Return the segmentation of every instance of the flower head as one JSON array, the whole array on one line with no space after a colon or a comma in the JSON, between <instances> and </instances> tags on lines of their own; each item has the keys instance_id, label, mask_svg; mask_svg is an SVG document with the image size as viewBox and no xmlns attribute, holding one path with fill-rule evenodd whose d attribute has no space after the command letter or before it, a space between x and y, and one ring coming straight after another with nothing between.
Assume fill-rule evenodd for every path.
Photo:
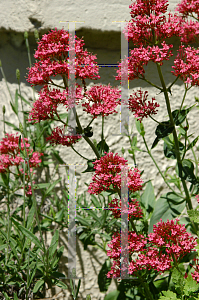
<instances>
[{"instance_id":1,"label":"flower head","mask_svg":"<svg viewBox=\"0 0 199 300\"><path fill-rule=\"evenodd\" d=\"M75 74L76 78L84 79L89 78L95 80L101 77L98 75L99 69L96 61L95 63L96 56L91 54L86 50L83 50L83 40L75 36L75 49L71 48L69 39L73 40L72 39L72 35L63 29L59 30L58 31L56 27L55 30L51 30L48 34L43 35L42 39L38 42L38 49L35 53L34 57L39 60L30 68L27 81L32 85L41 85L48 84L52 75L54 77L58 75L70 77L68 72L71 68L69 61L72 63L72 70L75 66ZM73 59L69 59L69 50L75 50L76 57Z\"/></svg>"},{"instance_id":2,"label":"flower head","mask_svg":"<svg viewBox=\"0 0 199 300\"><path fill-rule=\"evenodd\" d=\"M115 188L121 189L121 165L126 165L127 161L122 157L118 156L117 152L115 155L111 152L109 153L105 152L106 155L100 158L100 160L95 160L97 161L93 162L95 170L95 174L92 178L93 182L89 185L88 192L91 194L98 194L102 192L104 190L109 189L110 185L112 184L114 188L117 187ZM142 184L143 182L140 177L140 171L136 168L135 167L134 171L130 170L127 178L129 191L133 191L134 192L142 189Z\"/></svg>"},{"instance_id":3,"label":"flower head","mask_svg":"<svg viewBox=\"0 0 199 300\"><path fill-rule=\"evenodd\" d=\"M177 76L179 76L185 83L190 84L192 86L196 85L197 87L199 84L199 49L193 49L195 48L189 46L185 48L185 46L181 45L178 51L178 55L174 61L174 66L171 67L175 70L170 72Z\"/></svg>"},{"instance_id":4,"label":"flower head","mask_svg":"<svg viewBox=\"0 0 199 300\"><path fill-rule=\"evenodd\" d=\"M146 101L148 97L148 93L146 90L144 93L141 89L136 92L133 93L133 95L130 95L129 102L129 107L130 111L132 111L137 119L141 120L139 121L141 122L143 118L153 114L157 114L156 108L160 106L157 102L153 103L153 102L155 99L153 96L152 101L151 103L149 100L147 105Z\"/></svg>"},{"instance_id":5,"label":"flower head","mask_svg":"<svg viewBox=\"0 0 199 300\"><path fill-rule=\"evenodd\" d=\"M181 19L176 15L169 14L168 18L163 14L167 11L168 5L168 0L137 0L128 7L131 9L131 20L124 29L124 33L127 39L129 38L137 46L141 46L154 45L163 41L167 38L169 38L174 35L178 35L180 29L181 23Z\"/></svg>"},{"instance_id":6,"label":"flower head","mask_svg":"<svg viewBox=\"0 0 199 300\"><path fill-rule=\"evenodd\" d=\"M61 91L58 89L54 89L50 90L47 84L40 90L39 95L39 99L34 102L33 107L29 115L29 122L37 123L41 121L42 120L52 119L58 114L57 111L58 106L62 104L66 107L66 111L67 110L72 107L72 103L70 103L69 99L68 99L70 95L69 96L68 88L66 88L66 90ZM78 104L79 102L83 97L82 93L82 89L80 85L76 84L76 92L75 103Z\"/></svg>"},{"instance_id":7,"label":"flower head","mask_svg":"<svg viewBox=\"0 0 199 300\"><path fill-rule=\"evenodd\" d=\"M183 17L192 16L194 15L192 14L196 14L198 20L199 18L199 0L182 0L177 6L175 10L179 12Z\"/></svg>"},{"instance_id":8,"label":"flower head","mask_svg":"<svg viewBox=\"0 0 199 300\"><path fill-rule=\"evenodd\" d=\"M19 136L12 134L6 134L6 137L1 140L0 145L0 173L3 173L8 172L10 167L15 166L19 166L24 160L25 159L21 156L19 144ZM35 152L34 153L32 149L30 149L30 145L27 138L24 138L26 147L27 153L29 157L29 164L30 168L37 167L38 167L41 161L40 157L44 154L43 153ZM21 141L21 148L22 152L25 149L24 144L22 139ZM23 169L21 171L23 174Z\"/></svg>"},{"instance_id":9,"label":"flower head","mask_svg":"<svg viewBox=\"0 0 199 300\"><path fill-rule=\"evenodd\" d=\"M125 213L128 212L129 218L131 218L133 217L137 219L142 217L143 215L142 210L140 206L138 201L135 200L137 199L130 199L129 202L129 208L128 210L125 204ZM118 219L119 218L121 218L121 200L120 198L119 202L117 198L115 198L108 204L109 206L109 208L112 212L114 217Z\"/></svg>"},{"instance_id":10,"label":"flower head","mask_svg":"<svg viewBox=\"0 0 199 300\"><path fill-rule=\"evenodd\" d=\"M66 135L65 132L65 125L63 129L59 128L61 127L56 127L53 131L51 135L51 136L46 138L47 141L50 141L50 143L55 145L60 144L68 147L77 142L83 137L79 135L74 136L70 135Z\"/></svg>"},{"instance_id":11,"label":"flower head","mask_svg":"<svg viewBox=\"0 0 199 300\"><path fill-rule=\"evenodd\" d=\"M86 92L85 95L89 102L90 103L86 103L82 104L82 106L87 108L82 110L87 111L85 112L92 114L95 119L98 115L107 116L113 113L117 113L118 112L114 110L116 106L120 103L120 91L116 88L112 88L109 83L108 86L98 85L92 86L89 91Z\"/></svg>"}]
</instances>

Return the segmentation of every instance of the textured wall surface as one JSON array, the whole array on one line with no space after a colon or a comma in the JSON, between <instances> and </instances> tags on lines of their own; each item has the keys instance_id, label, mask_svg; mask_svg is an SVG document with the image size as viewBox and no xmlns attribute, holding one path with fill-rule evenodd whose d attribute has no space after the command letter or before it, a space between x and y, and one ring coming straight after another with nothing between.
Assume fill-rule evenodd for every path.
<instances>
[{"instance_id":1,"label":"textured wall surface","mask_svg":"<svg viewBox=\"0 0 199 300\"><path fill-rule=\"evenodd\" d=\"M18 85L15 75L16 67L21 71L21 92L24 98L33 97L33 91L25 78L29 64L24 38L24 31L28 31L32 63L35 61L33 55L36 48L33 32L36 28L42 34L56 27L61 30L62 26L58 21L85 21L76 25L76 34L80 39L83 35L87 50L97 55L98 63L117 64L120 59L120 46L121 36L119 23L112 23L112 21L130 20L129 5L133 2L118 0L100 1L92 0L63 1L57 0L52 1L46 0L16 0L0 1L1 16L0 21L0 58L7 81L7 85L0 72L0 114L2 114L2 106L6 105L6 120L13 123L17 126L19 122L10 107L10 94L7 88L9 87L13 99ZM104 299L104 294L99 292L97 281L97 275L106 258L106 254L88 245L89 251L84 251L81 242L77 239L77 276L84 276L80 290L81 299L85 298L89 292L94 300ZM122 156L121 148L125 149L124 158L128 160L128 164L133 164L133 158L128 152L130 145L127 137L120 136L116 137L112 135L120 132L120 107L117 108L118 113L105 118L104 136L111 151ZM157 198L164 193L169 191L152 160L146 152L136 152L136 161L139 169L145 171L142 177L143 181L151 180L154 186L155 194ZM149 92L149 101L153 96L160 105L158 113L155 117L158 121L164 121L168 119L165 101L162 93L140 80L134 80L129 83L129 95L140 87L145 91ZM113 87L120 84L112 77L117 75L115 68L106 67L100 69L101 79L94 81L86 80L87 85L98 83L106 84L110 83ZM164 172L168 166L175 166L175 161L164 158L162 140L158 145L151 151L161 171ZM179 108L184 90L183 84L179 79L172 90L170 98L172 111ZM81 158L70 148L62 146L58 148L65 163L86 164L85 160ZM174 45L174 55L171 60L163 63L163 72L167 86L176 78L170 72L179 42L173 38L170 42ZM188 133L194 135L189 139L193 140L199 133L198 111L195 107L190 113L188 118L190 129ZM87 187L83 182L90 183L93 173L80 174L87 166L80 166L76 168L77 176L80 180L77 196L86 191ZM150 119L143 119L146 133L145 137L150 150L155 137L155 131L157 124ZM87 143L83 139L73 147L87 158L95 158L94 154ZM146 77L156 84L160 84L157 69L150 62L146 68ZM137 135L138 145L141 149L146 150L145 146L135 127L135 117L130 113L129 122L131 133ZM193 88L188 91L184 105L190 106L195 103L194 96L198 96L198 88ZM101 133L101 118L97 118L93 123L93 139L99 141ZM91 119L90 115L83 111L82 107L78 106L77 113L83 126L88 124ZM67 233L61 233L60 245L65 245L67 249ZM67 250L61 266L62 271L67 273ZM173 13L178 0L169 0L169 10ZM3 124L0 123L0 138L3 138ZM115 289L116 282L112 281L109 291ZM191 152L185 157L194 159ZM13 132L10 127L6 127L6 132ZM64 299L68 299L69 294L68 290ZM50 236L47 237L48 243L50 243ZM36 91L40 91L40 87L36 87ZM66 30L67 25L63 25Z\"/></svg>"}]
</instances>

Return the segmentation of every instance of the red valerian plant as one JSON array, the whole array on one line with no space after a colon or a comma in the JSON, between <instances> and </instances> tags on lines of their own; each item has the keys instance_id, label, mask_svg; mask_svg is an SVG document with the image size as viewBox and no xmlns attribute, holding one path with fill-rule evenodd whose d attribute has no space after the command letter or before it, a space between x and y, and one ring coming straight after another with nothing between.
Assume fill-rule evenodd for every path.
<instances>
[{"instance_id":1,"label":"red valerian plant","mask_svg":"<svg viewBox=\"0 0 199 300\"><path fill-rule=\"evenodd\" d=\"M177 265L179 262L186 254L196 250L194 249L197 244L196 239L187 232L185 226L178 223L179 219L163 222L161 221L154 226L153 233L149 233L147 237L144 237L144 235L133 232L129 232L129 246L128 246L130 261L128 273L135 276L139 270L151 270L153 269L161 273L168 270ZM110 244L107 244L111 250L107 250L107 255L115 261L107 275L108 278L113 277L120 277L121 238L119 233L114 233Z\"/></svg>"},{"instance_id":2,"label":"red valerian plant","mask_svg":"<svg viewBox=\"0 0 199 300\"><path fill-rule=\"evenodd\" d=\"M11 168L11 167L16 166L17 168L19 173L17 175L22 177L23 172L24 174L24 169L19 167L24 163L24 159L20 151L19 144L19 137L17 133L15 135L6 133L6 137L4 137L0 143L0 173L12 173ZM25 148L22 140L21 143L21 151L24 151L26 146L27 153L29 157L29 160L30 172L32 172L34 167L38 167L41 162L41 156L45 155L36 151L34 153L32 149L30 149L30 145L27 138L24 138L25 142ZM31 187L32 186L27 186L26 189L26 195L30 195L32 194ZM25 174L25 179L28 183L30 181L30 177L26 172ZM27 161L25 161L26 166L27 165Z\"/></svg>"}]
</instances>

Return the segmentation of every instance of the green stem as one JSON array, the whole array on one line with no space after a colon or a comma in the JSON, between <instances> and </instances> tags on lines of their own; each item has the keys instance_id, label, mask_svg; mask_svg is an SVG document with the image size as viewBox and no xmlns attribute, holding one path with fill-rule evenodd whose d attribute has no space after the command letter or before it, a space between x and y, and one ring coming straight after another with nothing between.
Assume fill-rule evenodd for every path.
<instances>
[{"instance_id":1,"label":"green stem","mask_svg":"<svg viewBox=\"0 0 199 300\"><path fill-rule=\"evenodd\" d=\"M8 223L7 238L7 245L6 260L6 265L8 261L8 258L9 247L10 233L10 189L9 185L10 177L10 173L8 173L8 178L7 193L8 197L7 198L7 205L8 219Z\"/></svg>"},{"instance_id":2,"label":"green stem","mask_svg":"<svg viewBox=\"0 0 199 300\"><path fill-rule=\"evenodd\" d=\"M154 84L148 80L144 77L139 77L139 79L143 80L150 84L152 86L162 91L162 90L163 89L158 86Z\"/></svg>"},{"instance_id":3,"label":"green stem","mask_svg":"<svg viewBox=\"0 0 199 300\"><path fill-rule=\"evenodd\" d=\"M101 138L102 142L104 139L103 128L104 130L104 116L102 114L102 131Z\"/></svg>"},{"instance_id":4,"label":"green stem","mask_svg":"<svg viewBox=\"0 0 199 300\"><path fill-rule=\"evenodd\" d=\"M1 72L6 84L8 90L12 101L12 105L14 103L10 89L9 89L7 81L2 67L1 65L1 61L0 63L0 66Z\"/></svg>"},{"instance_id":5,"label":"green stem","mask_svg":"<svg viewBox=\"0 0 199 300\"><path fill-rule=\"evenodd\" d=\"M89 161L89 159L88 159L83 156L78 152L76 151L72 145L71 146L71 147L73 150L75 152L81 157L86 160Z\"/></svg>"},{"instance_id":6,"label":"green stem","mask_svg":"<svg viewBox=\"0 0 199 300\"><path fill-rule=\"evenodd\" d=\"M38 227L40 234L41 240L43 245L44 257L47 257L47 266L48 264L48 257L45 246L44 240L42 234L40 223L37 210L37 206L34 190L33 188L32 177L30 170L29 162L29 158L26 147L24 137L22 132L22 135L26 157L28 168L30 178L32 194L33 198L33 203L35 211L36 218Z\"/></svg>"},{"instance_id":7,"label":"green stem","mask_svg":"<svg viewBox=\"0 0 199 300\"><path fill-rule=\"evenodd\" d=\"M142 286L144 287L146 299L153 300L154 300L153 296L150 291L148 285L145 281L144 282L142 278L137 271L136 273L135 271L135 276L137 276L140 281Z\"/></svg>"},{"instance_id":8,"label":"green stem","mask_svg":"<svg viewBox=\"0 0 199 300\"><path fill-rule=\"evenodd\" d=\"M166 180L166 179L160 169L152 155L149 149L145 139L143 135L143 137L144 143L146 147L147 151L154 163L163 179L165 183L169 188L170 189L179 197L181 197L183 199L187 199L182 197L182 195L175 192L175 191L169 184Z\"/></svg>"},{"instance_id":9,"label":"green stem","mask_svg":"<svg viewBox=\"0 0 199 300\"><path fill-rule=\"evenodd\" d=\"M31 69L32 64L31 61L30 49L28 39L28 37L25 37L26 46L28 54L29 65ZM35 101L35 89L36 88L32 87L33 91L33 98Z\"/></svg>"},{"instance_id":10,"label":"green stem","mask_svg":"<svg viewBox=\"0 0 199 300\"><path fill-rule=\"evenodd\" d=\"M173 125L173 134L175 145L176 154L179 172L181 176L180 177L182 176L181 172L182 168L182 162L180 156L179 148L179 144L177 135L175 127L175 125L171 111L170 103L168 94L167 90L162 73L160 64L158 62L157 64L157 68L160 80L162 85L166 103L167 107L168 115L169 113L170 123L172 127ZM193 209L192 203L190 197L186 184L185 180L181 178L181 179L186 196L186 202L190 210Z\"/></svg>"}]
</instances>

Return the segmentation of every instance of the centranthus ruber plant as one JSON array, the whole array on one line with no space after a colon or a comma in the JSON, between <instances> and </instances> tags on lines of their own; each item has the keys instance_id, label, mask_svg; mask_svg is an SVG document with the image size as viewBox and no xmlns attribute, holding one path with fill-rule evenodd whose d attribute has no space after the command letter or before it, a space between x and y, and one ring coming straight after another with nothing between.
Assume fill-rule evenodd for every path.
<instances>
[{"instance_id":1,"label":"centranthus ruber plant","mask_svg":"<svg viewBox=\"0 0 199 300\"><path fill-rule=\"evenodd\" d=\"M137 89L128 97L128 110L133 113L136 119L136 127L146 146L146 151L150 156L170 191L156 199L150 178L146 183L141 178L142 173L136 166L136 150L143 151L137 147L137 138L129 133L130 148L127 153L132 154L135 167L127 170L126 185L128 189L127 203L123 205L122 185L122 169L129 161L110 151L104 136L105 117L111 118L112 114L117 113L116 109L123 101L120 88L101 84L95 84L88 88L86 83L87 79L95 80L100 79L96 56L83 49L84 42L75 35L74 48L70 42L72 38L66 29L52 30L41 38L34 56L37 62L30 67L27 80L33 87L40 84L41 88L29 114L29 123L35 127L46 122L55 122L60 125L52 128L48 125L48 136L43 137L47 143L69 147L87 161L88 166L84 173L94 172L88 191L95 206L104 208L99 217L96 213L82 210L77 213L77 231L86 251L88 245L97 246L107 254L108 258L104 263L98 277L100 292L106 292L112 278L121 277L121 271L126 270L130 278L122 278L117 290L104 299L164 300L173 299L198 299L199 268L197 259L198 241L199 205L193 211L193 203L199 196L198 160L194 151L199 136L190 141L188 115L195 105L188 107L184 105L188 90L199 85L199 50L186 43L197 42L199 32L198 11L198 1L184 0L176 7L179 13L167 14L168 0L136 0L129 6L131 18L124 31L126 38L133 41L134 49L129 52L129 56L120 62L115 79L121 81L121 87L128 80L141 79L164 95L168 118L160 122L153 118L161 108L157 96L149 99L149 92ZM25 149L18 137L7 136L0 147L1 155L0 173L11 172L10 166L16 166L23 175L19 165L22 161L21 155ZM38 292L46 282L51 286L58 280L60 274L55 269L53 258L49 269L48 254L58 242L58 235L56 231L49 249L42 248L47 261L46 268L34 289ZM168 170L163 174L153 157L152 152L162 138L164 142L164 151L165 159L176 159L175 176L167 174ZM162 66L174 56L173 47L168 38L175 37L181 42L170 73L172 80L167 87ZM82 84L75 83L75 105L80 106L91 118L86 127L82 125L71 97L70 81L73 74ZM150 151L145 138L145 131L142 120L149 117L158 124L155 133L156 137ZM184 83L184 93L178 109L172 111L170 97L174 85L178 79ZM122 234L119 230L120 224L119 219L126 213L129 222L125 232L128 236L128 243L124 246L130 256L122 261ZM86 158L74 148L83 138L93 150L93 157ZM101 141L92 140L93 132L92 122L101 116L102 121ZM147 75L145 68L149 62L154 64L161 83L156 85ZM69 108L75 112L76 120L76 135L67 133ZM40 160L41 153L29 150L29 144L25 144L29 158L30 168L36 167ZM57 215L44 216L49 220L56 220L60 226L60 219L64 212L63 208ZM39 242L27 228L23 232L39 246ZM193 152L195 167L191 159L185 158L188 151ZM102 243L96 243L95 233L100 233ZM67 114L59 114L60 106L65 108ZM75 51L75 58L71 61L69 51ZM57 77L63 81L58 85L53 78ZM194 17L194 21L187 20L187 16ZM80 200L77 200L80 208L84 208ZM61 249L55 258L58 262ZM171 181L176 187L170 186ZM185 208L188 213L183 215ZM1 176L6 182L6 176ZM99 198L103 195L103 202ZM108 202L104 199L108 195ZM31 223L27 219L27 226Z\"/></svg>"}]
</instances>

